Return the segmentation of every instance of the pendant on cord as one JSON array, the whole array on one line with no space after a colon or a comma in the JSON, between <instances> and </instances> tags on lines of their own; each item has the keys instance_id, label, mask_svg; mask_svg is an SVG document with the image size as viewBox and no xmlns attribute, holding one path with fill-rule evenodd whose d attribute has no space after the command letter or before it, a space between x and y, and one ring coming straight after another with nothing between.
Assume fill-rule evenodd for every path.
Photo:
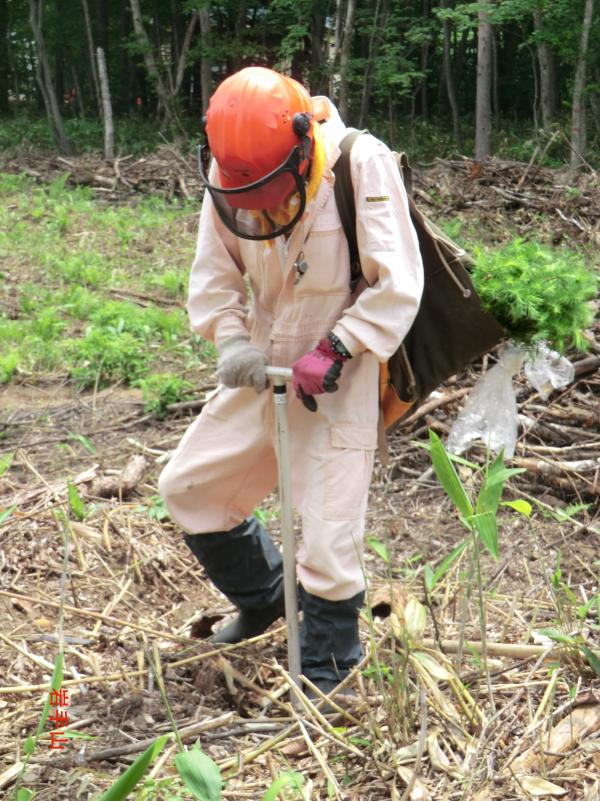
<instances>
[{"instance_id":1,"label":"pendant on cord","mask_svg":"<svg viewBox=\"0 0 600 801\"><path fill-rule=\"evenodd\" d=\"M308 269L309 265L304 258L304 252L301 250L293 266L296 271L296 278L294 282L296 286L300 281Z\"/></svg>"}]
</instances>

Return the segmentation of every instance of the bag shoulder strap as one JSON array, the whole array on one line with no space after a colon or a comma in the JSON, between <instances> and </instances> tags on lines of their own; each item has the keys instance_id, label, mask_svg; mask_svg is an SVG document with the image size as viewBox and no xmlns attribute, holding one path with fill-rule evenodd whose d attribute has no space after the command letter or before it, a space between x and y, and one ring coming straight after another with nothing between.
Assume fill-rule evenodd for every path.
<instances>
[{"instance_id":1,"label":"bag shoulder strap","mask_svg":"<svg viewBox=\"0 0 600 801\"><path fill-rule=\"evenodd\" d=\"M341 153L333 168L335 179L334 191L336 203L349 248L351 272L350 286L353 292L362 275L362 271L359 257L356 230L356 208L351 173L350 154L355 141L364 132L356 129L349 129L349 131L340 142Z\"/></svg>"},{"instance_id":2,"label":"bag shoulder strap","mask_svg":"<svg viewBox=\"0 0 600 801\"><path fill-rule=\"evenodd\" d=\"M352 148L358 136L367 132L366 130L350 129L339 144L341 152L340 156L333 167L335 178L335 185L334 189L337 206L346 238L348 242L350 256L351 276L350 286L353 292L362 275L356 233L356 208L352 181L350 156ZM412 194L413 181L411 168L406 153L402 152L393 152L399 172L401 176L408 195Z\"/></svg>"}]
</instances>

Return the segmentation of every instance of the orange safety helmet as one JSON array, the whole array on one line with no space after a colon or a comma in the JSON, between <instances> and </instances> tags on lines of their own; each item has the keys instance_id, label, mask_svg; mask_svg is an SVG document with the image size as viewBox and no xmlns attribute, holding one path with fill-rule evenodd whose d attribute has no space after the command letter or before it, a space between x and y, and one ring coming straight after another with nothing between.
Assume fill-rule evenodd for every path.
<instances>
[{"instance_id":1,"label":"orange safety helmet","mask_svg":"<svg viewBox=\"0 0 600 801\"><path fill-rule=\"evenodd\" d=\"M233 209L262 210L269 221L268 211L278 208L295 190L299 195L298 212L285 227L289 231L304 211L306 198L303 179L308 167L312 141L312 103L310 95L297 81L264 67L247 67L223 81L210 99L205 128L209 149L205 148L200 162L202 178L211 195L221 219L236 234L246 238L271 238L285 232L275 228L264 236L252 235L239 224L245 215L235 215ZM218 185L207 178L209 156L215 159Z\"/></svg>"}]
</instances>

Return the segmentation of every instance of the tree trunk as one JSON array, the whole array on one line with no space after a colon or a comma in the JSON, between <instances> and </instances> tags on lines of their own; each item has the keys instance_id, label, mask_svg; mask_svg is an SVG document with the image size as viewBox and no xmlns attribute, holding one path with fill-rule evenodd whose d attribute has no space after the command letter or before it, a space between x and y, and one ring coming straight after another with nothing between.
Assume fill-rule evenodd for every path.
<instances>
[{"instance_id":1,"label":"tree trunk","mask_svg":"<svg viewBox=\"0 0 600 801\"><path fill-rule=\"evenodd\" d=\"M244 41L246 26L246 11L247 3L243 0L239 4L238 11L235 22L235 40L238 44ZM242 66L241 53L239 52L240 48L235 48L235 54L232 60L232 71L234 72L239 70Z\"/></svg>"},{"instance_id":2,"label":"tree trunk","mask_svg":"<svg viewBox=\"0 0 600 801\"><path fill-rule=\"evenodd\" d=\"M71 155L71 146L67 137L57 98L45 45L42 27L43 0L29 0L29 8L30 12L29 19L35 41L37 54L36 78L41 92L49 122L51 126L56 144L60 152L65 155Z\"/></svg>"},{"instance_id":3,"label":"tree trunk","mask_svg":"<svg viewBox=\"0 0 600 801\"><path fill-rule=\"evenodd\" d=\"M102 115L104 123L104 156L105 160L110 161L114 160L114 136L112 108L108 76L103 48L97 48L98 73L100 85L103 111Z\"/></svg>"},{"instance_id":4,"label":"tree trunk","mask_svg":"<svg viewBox=\"0 0 600 801\"><path fill-rule=\"evenodd\" d=\"M360 112L358 125L359 129L363 127L368 116L372 81L372 66L376 57L377 48L376 35L379 32L378 23L380 0L376 0L373 21L373 26L368 47L368 51L367 62L364 73ZM385 28L385 8L384 11L384 21L380 29Z\"/></svg>"},{"instance_id":5,"label":"tree trunk","mask_svg":"<svg viewBox=\"0 0 600 801\"><path fill-rule=\"evenodd\" d=\"M388 142L390 147L394 147L396 140L396 108L394 103L393 94L390 92L388 96Z\"/></svg>"},{"instance_id":6,"label":"tree trunk","mask_svg":"<svg viewBox=\"0 0 600 801\"><path fill-rule=\"evenodd\" d=\"M86 114L86 110L84 96L79 79L78 74L74 66L71 66L71 72L73 84L75 88L75 95L77 104L81 118L85 118Z\"/></svg>"},{"instance_id":7,"label":"tree trunk","mask_svg":"<svg viewBox=\"0 0 600 801\"><path fill-rule=\"evenodd\" d=\"M7 0L0 0L0 114L7 114L9 110L9 94L10 72L8 30L9 12Z\"/></svg>"},{"instance_id":8,"label":"tree trunk","mask_svg":"<svg viewBox=\"0 0 600 801\"><path fill-rule=\"evenodd\" d=\"M420 61L420 69L424 76L419 81L420 109L422 118L426 121L429 119L429 108L428 85L427 77L428 61L430 45L430 41L426 41L421 44ZM422 20L429 20L431 15L430 10L430 0L422 0Z\"/></svg>"},{"instance_id":9,"label":"tree trunk","mask_svg":"<svg viewBox=\"0 0 600 801\"><path fill-rule=\"evenodd\" d=\"M600 94L597 88L595 88L590 94L590 103L592 110L592 117L596 131L596 135L600 135ZM600 69L596 67L594 74L594 83L596 87L600 86Z\"/></svg>"},{"instance_id":10,"label":"tree trunk","mask_svg":"<svg viewBox=\"0 0 600 801\"><path fill-rule=\"evenodd\" d=\"M96 98L96 104L99 115L102 116L102 106L100 86L96 64L95 51L90 16L89 11L88 0L82 0L82 4L84 13L85 24L87 43L90 60L93 81Z\"/></svg>"},{"instance_id":11,"label":"tree trunk","mask_svg":"<svg viewBox=\"0 0 600 801\"><path fill-rule=\"evenodd\" d=\"M171 127L180 127L173 105L173 98L161 77L156 61L154 53L154 49L144 26L142 16L139 0L129 0L132 12L132 16L135 34L143 49L143 55L147 73L155 86L158 97L167 125Z\"/></svg>"},{"instance_id":12,"label":"tree trunk","mask_svg":"<svg viewBox=\"0 0 600 801\"><path fill-rule=\"evenodd\" d=\"M463 145L458 106L456 97L453 68L451 56L452 34L452 28L450 19L444 19L443 24L444 46L444 66L445 80L448 100L451 110L454 137L457 147L461 153L463 149ZM449 0L442 0L442 8L449 8Z\"/></svg>"},{"instance_id":13,"label":"tree trunk","mask_svg":"<svg viewBox=\"0 0 600 801\"><path fill-rule=\"evenodd\" d=\"M332 48L328 48L329 52L328 64L329 68L329 88L328 93L331 98L335 98L337 94L336 77L336 67L343 34L343 26L342 21L344 6L344 0L336 0L336 10L334 22L334 39Z\"/></svg>"},{"instance_id":14,"label":"tree trunk","mask_svg":"<svg viewBox=\"0 0 600 801\"><path fill-rule=\"evenodd\" d=\"M346 13L340 50L340 82L339 101L340 117L346 122L348 118L349 92L348 71L352 41L355 7L356 9L356 0L347 0Z\"/></svg>"},{"instance_id":15,"label":"tree trunk","mask_svg":"<svg viewBox=\"0 0 600 801\"><path fill-rule=\"evenodd\" d=\"M534 29L537 36L537 42L536 49L539 68L540 90L540 102L543 130L548 134L556 117L556 92L554 55L548 43L543 38L544 26L541 10L537 9L533 13Z\"/></svg>"},{"instance_id":16,"label":"tree trunk","mask_svg":"<svg viewBox=\"0 0 600 801\"><path fill-rule=\"evenodd\" d=\"M499 125L500 115L500 106L498 88L498 78L499 74L498 65L498 49L496 33L495 29L491 26L492 67L492 114L497 127Z\"/></svg>"},{"instance_id":17,"label":"tree trunk","mask_svg":"<svg viewBox=\"0 0 600 801\"><path fill-rule=\"evenodd\" d=\"M21 89L20 76L15 61L13 47L9 37L6 38L6 51L9 74L12 74L12 90L14 94L14 101L18 109L21 102Z\"/></svg>"},{"instance_id":18,"label":"tree trunk","mask_svg":"<svg viewBox=\"0 0 600 801\"><path fill-rule=\"evenodd\" d=\"M477 79L476 90L476 125L475 148L475 159L479 161L485 160L491 156L491 97L492 75L492 27L488 16L489 0L483 0L479 13L478 34Z\"/></svg>"},{"instance_id":19,"label":"tree trunk","mask_svg":"<svg viewBox=\"0 0 600 801\"><path fill-rule=\"evenodd\" d=\"M174 90L175 95L179 94L183 80L185 71L187 55L189 51L194 33L199 20L199 10L194 10L187 27L183 41L179 51L176 76Z\"/></svg>"},{"instance_id":20,"label":"tree trunk","mask_svg":"<svg viewBox=\"0 0 600 801\"><path fill-rule=\"evenodd\" d=\"M200 71L202 99L202 114L205 115L207 110L209 101L212 91L212 61L208 54L210 45L211 37L210 4L207 2L199 11L199 19L200 23L202 51Z\"/></svg>"},{"instance_id":21,"label":"tree trunk","mask_svg":"<svg viewBox=\"0 0 600 801\"><path fill-rule=\"evenodd\" d=\"M311 61L311 75L310 90L313 95L320 95L324 90L324 59L323 46L325 26L325 16L321 11L315 10L312 17L311 22L310 57Z\"/></svg>"},{"instance_id":22,"label":"tree trunk","mask_svg":"<svg viewBox=\"0 0 600 801\"><path fill-rule=\"evenodd\" d=\"M586 0L580 40L579 51L574 84L572 107L572 126L570 170L573 178L580 169L586 157L586 112L587 100L585 96L585 91L587 60L590 32L592 24L594 8L594 0Z\"/></svg>"}]
</instances>

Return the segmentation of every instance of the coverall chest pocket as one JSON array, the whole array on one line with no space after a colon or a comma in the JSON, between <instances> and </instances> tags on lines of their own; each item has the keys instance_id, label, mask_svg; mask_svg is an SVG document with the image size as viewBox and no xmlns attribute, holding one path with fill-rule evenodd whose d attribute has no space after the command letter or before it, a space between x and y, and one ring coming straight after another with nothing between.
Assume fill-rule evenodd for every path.
<instances>
[{"instance_id":1,"label":"coverall chest pocket","mask_svg":"<svg viewBox=\"0 0 600 801\"><path fill-rule=\"evenodd\" d=\"M328 520L354 520L361 517L365 514L368 498L368 492L372 474L377 437L376 429L348 424L333 424L330 429L330 448L326 458L325 473L324 518Z\"/></svg>"},{"instance_id":2,"label":"coverall chest pocket","mask_svg":"<svg viewBox=\"0 0 600 801\"><path fill-rule=\"evenodd\" d=\"M348 292L349 282L349 251L338 212L335 208L322 211L316 218L304 247L304 259L308 265L306 273L298 283L296 291L296 295L311 294L317 292L321 294L340 294Z\"/></svg>"}]
</instances>

